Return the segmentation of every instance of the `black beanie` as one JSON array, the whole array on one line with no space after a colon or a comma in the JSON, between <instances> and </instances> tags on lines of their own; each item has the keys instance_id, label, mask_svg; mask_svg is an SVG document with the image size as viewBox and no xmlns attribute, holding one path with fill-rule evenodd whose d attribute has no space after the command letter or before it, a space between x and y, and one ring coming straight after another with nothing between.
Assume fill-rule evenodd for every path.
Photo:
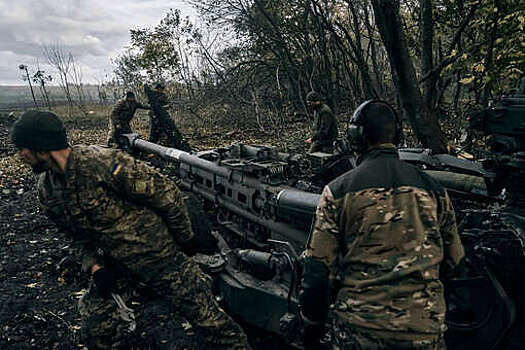
<instances>
[{"instance_id":1,"label":"black beanie","mask_svg":"<svg viewBox=\"0 0 525 350\"><path fill-rule=\"evenodd\" d=\"M125 97L128 98L135 98L135 94L131 91L127 91Z\"/></svg>"},{"instance_id":2,"label":"black beanie","mask_svg":"<svg viewBox=\"0 0 525 350\"><path fill-rule=\"evenodd\" d=\"M11 139L17 148L27 148L36 151L41 151L60 150L68 147L66 131L62 122L54 113L42 111L31 110L24 113L14 124L11 131Z\"/></svg>"}]
</instances>

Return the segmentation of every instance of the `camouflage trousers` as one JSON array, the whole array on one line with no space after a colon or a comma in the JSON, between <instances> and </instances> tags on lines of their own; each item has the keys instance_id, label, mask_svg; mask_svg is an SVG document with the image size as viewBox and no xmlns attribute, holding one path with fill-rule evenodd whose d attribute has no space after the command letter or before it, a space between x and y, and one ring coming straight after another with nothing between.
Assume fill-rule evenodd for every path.
<instances>
[{"instance_id":1,"label":"camouflage trousers","mask_svg":"<svg viewBox=\"0 0 525 350\"><path fill-rule=\"evenodd\" d=\"M81 330L81 339L89 350L98 349L243 349L249 349L246 336L242 330L218 305L211 292L211 278L203 273L197 264L181 253L178 252L172 268L165 269L160 277L148 282L148 292L135 287L130 287L128 282L118 286L118 294L127 307L133 311L133 319L123 317L121 308L115 300L102 298L91 288L79 299L79 310L82 319Z\"/></svg>"},{"instance_id":2,"label":"camouflage trousers","mask_svg":"<svg viewBox=\"0 0 525 350\"><path fill-rule=\"evenodd\" d=\"M124 134L132 133L132 131L130 125L125 123L121 123L117 128L110 120L109 125L109 129L107 139L107 145L111 147L118 148L119 148L118 140L121 135Z\"/></svg>"},{"instance_id":3,"label":"camouflage trousers","mask_svg":"<svg viewBox=\"0 0 525 350\"><path fill-rule=\"evenodd\" d=\"M378 331L354 327L335 319L330 334L330 341L331 345L329 348L333 350L446 350L446 347L443 336L439 335L407 333L383 331Z\"/></svg>"}]
</instances>

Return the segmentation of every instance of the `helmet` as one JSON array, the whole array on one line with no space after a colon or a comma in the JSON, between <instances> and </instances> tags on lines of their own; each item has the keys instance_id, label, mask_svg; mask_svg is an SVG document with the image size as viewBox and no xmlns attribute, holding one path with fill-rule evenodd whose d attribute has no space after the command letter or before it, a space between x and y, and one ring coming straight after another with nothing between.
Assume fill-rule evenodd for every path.
<instances>
[{"instance_id":1,"label":"helmet","mask_svg":"<svg viewBox=\"0 0 525 350\"><path fill-rule=\"evenodd\" d=\"M155 89L165 89L165 84L161 82L159 82L155 84Z\"/></svg>"},{"instance_id":2,"label":"helmet","mask_svg":"<svg viewBox=\"0 0 525 350\"><path fill-rule=\"evenodd\" d=\"M31 110L24 113L14 124L11 131L11 139L17 148L27 148L36 151L44 151L66 149L68 146L66 131L62 122L53 112Z\"/></svg>"},{"instance_id":3,"label":"helmet","mask_svg":"<svg viewBox=\"0 0 525 350\"><path fill-rule=\"evenodd\" d=\"M131 91L127 91L125 97L128 98L135 98L135 94Z\"/></svg>"},{"instance_id":4,"label":"helmet","mask_svg":"<svg viewBox=\"0 0 525 350\"><path fill-rule=\"evenodd\" d=\"M362 152L366 149L367 145L366 135L364 133L364 127L366 115L366 111L369 106L373 104L381 104L386 105L393 115L395 126L395 134L392 142L397 146L401 143L402 135L402 126L401 122L392 106L386 102L381 100L367 100L360 105L355 111L350 120L346 135L350 148L356 152Z\"/></svg>"}]
</instances>

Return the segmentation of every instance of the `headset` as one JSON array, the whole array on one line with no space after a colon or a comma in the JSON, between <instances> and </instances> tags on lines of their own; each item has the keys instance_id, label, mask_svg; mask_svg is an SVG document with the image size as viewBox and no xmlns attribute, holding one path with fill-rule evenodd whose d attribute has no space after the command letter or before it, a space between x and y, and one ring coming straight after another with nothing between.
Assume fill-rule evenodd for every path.
<instances>
[{"instance_id":1,"label":"headset","mask_svg":"<svg viewBox=\"0 0 525 350\"><path fill-rule=\"evenodd\" d=\"M387 106L391 111L394 117L395 129L395 135L393 139L394 145L399 145L402 141L403 136L402 127L402 123L393 107L385 101L379 100L367 100L360 105L355 111L349 122L349 124L346 132L346 136L349 145L352 150L359 153L363 152L368 146L364 132L364 119L366 116L365 112L368 106L379 103Z\"/></svg>"}]
</instances>

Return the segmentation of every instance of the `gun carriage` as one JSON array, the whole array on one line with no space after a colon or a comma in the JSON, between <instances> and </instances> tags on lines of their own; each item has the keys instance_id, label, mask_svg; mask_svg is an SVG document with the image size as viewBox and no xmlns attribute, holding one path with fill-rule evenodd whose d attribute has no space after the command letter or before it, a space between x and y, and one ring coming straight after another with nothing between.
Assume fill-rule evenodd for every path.
<instances>
[{"instance_id":1,"label":"gun carriage","mask_svg":"<svg viewBox=\"0 0 525 350\"><path fill-rule=\"evenodd\" d=\"M283 337L288 344L300 346L301 326L297 296L301 270L300 255L306 245L322 188L335 177L355 166L354 156L346 154L336 156L320 153L297 155L280 152L271 147L236 144L229 147L192 153L151 143L141 139L135 134L125 135L124 144L127 149L155 154L174 165L178 183L183 190L193 193L202 199L208 208L213 208L222 254L205 260L208 269L215 270L217 294L227 308L245 323ZM474 197L476 202L493 203L497 200L489 195L483 179L488 173L480 164L448 155L432 155L428 150L414 149L401 149L400 158L420 167L449 190L456 206L470 206Z\"/></svg>"}]
</instances>

